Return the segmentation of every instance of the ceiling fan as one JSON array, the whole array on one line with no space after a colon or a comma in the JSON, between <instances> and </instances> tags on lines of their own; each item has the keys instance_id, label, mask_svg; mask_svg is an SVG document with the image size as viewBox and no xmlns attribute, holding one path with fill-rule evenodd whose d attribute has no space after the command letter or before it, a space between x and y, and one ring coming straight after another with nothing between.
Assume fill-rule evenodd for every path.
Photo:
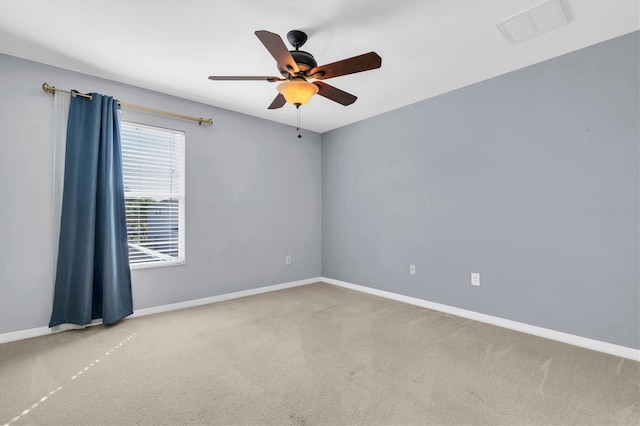
<instances>
[{"instance_id":1,"label":"ceiling fan","mask_svg":"<svg viewBox=\"0 0 640 426\"><path fill-rule=\"evenodd\" d=\"M322 80L369 70L380 68L382 59L375 52L371 52L318 67L314 57L310 53L300 50L307 40L307 34L298 30L292 30L287 33L287 39L295 50L289 51L279 35L263 30L254 33L277 62L278 69L282 77L272 76L210 76L209 79L220 81L240 80L244 81L255 80L273 82L283 82L276 87L279 93L267 109L274 109L281 108L287 102L299 107L305 104L316 94L346 106L355 102L357 97L321 81L311 81L307 80Z\"/></svg>"}]
</instances>

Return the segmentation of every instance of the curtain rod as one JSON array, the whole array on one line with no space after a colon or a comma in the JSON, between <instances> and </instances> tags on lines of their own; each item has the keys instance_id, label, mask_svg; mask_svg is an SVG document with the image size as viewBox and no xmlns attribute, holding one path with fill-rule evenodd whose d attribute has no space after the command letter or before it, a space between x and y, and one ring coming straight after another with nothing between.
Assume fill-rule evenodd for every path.
<instances>
[{"instance_id":1,"label":"curtain rod","mask_svg":"<svg viewBox=\"0 0 640 426\"><path fill-rule=\"evenodd\" d=\"M187 120L198 122L199 126L205 123L209 125L213 125L213 121L211 118L207 119L194 117L156 109L148 107L131 104L118 101L118 103L121 107L143 111L172 117ZM72 93L69 91L62 90L50 85L45 82L42 86L43 91L53 94L57 91L91 99L91 95L76 93Z\"/></svg>"}]
</instances>

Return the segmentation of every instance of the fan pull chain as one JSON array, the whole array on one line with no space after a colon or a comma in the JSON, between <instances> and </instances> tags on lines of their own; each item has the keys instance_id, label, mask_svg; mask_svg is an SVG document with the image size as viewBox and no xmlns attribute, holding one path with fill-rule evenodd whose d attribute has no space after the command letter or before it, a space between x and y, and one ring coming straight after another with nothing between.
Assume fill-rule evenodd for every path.
<instances>
[{"instance_id":1,"label":"fan pull chain","mask_svg":"<svg viewBox=\"0 0 640 426\"><path fill-rule=\"evenodd\" d=\"M299 106L301 105L296 105L297 115L297 127L296 129L298 133L298 136L297 136L299 139L303 137L302 136L300 133L300 110Z\"/></svg>"}]
</instances>

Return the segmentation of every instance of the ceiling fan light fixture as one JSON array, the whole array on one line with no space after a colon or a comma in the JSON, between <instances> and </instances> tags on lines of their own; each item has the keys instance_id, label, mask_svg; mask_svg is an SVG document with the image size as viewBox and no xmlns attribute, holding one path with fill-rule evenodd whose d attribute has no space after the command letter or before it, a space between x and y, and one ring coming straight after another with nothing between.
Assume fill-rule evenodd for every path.
<instances>
[{"instance_id":1,"label":"ceiling fan light fixture","mask_svg":"<svg viewBox=\"0 0 640 426\"><path fill-rule=\"evenodd\" d=\"M271 82L284 81L276 87L279 93L268 107L269 110L279 109L287 103L293 104L297 107L307 104L315 94L345 106L351 105L356 101L357 97L321 81L327 79L361 72L376 69L381 67L382 58L376 52L370 52L324 65L318 66L314 57L309 53L298 49L307 41L307 36L304 32L297 30L289 31L287 38L295 50L288 50L281 37L277 34L264 30L259 30L254 33L267 50L276 61L277 67L283 78L268 76L210 76L209 80L239 80L243 81L254 80L259 80ZM313 83L309 83L306 79L314 79Z\"/></svg>"},{"instance_id":2,"label":"ceiling fan light fixture","mask_svg":"<svg viewBox=\"0 0 640 426\"><path fill-rule=\"evenodd\" d=\"M278 92L283 95L287 102L298 107L307 104L313 95L317 94L319 90L317 86L302 79L292 79L278 85L277 88Z\"/></svg>"}]
</instances>

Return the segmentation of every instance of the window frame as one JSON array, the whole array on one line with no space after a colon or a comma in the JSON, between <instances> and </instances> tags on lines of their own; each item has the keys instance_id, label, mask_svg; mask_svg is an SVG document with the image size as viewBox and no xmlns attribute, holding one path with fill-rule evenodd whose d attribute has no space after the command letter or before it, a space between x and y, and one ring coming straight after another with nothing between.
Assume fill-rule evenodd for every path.
<instances>
[{"instance_id":1,"label":"window frame","mask_svg":"<svg viewBox=\"0 0 640 426\"><path fill-rule=\"evenodd\" d=\"M147 262L132 262L129 256L129 266L131 270L165 267L185 265L186 261L186 206L185 202L186 198L185 174L186 164L186 131L125 120L120 120L121 131L124 126L144 129L148 129L152 131L170 133L174 135L181 135L182 143L181 152L181 158L177 158L179 169L181 190L178 196L178 254L177 259L166 260L158 259ZM127 198L142 198L150 196L152 194L132 191L127 191L125 188L124 192L125 206ZM127 222L127 245L129 249L129 227ZM124 152L124 139L121 132L121 148ZM124 166L125 162L123 153L122 157L123 169L123 185L124 183Z\"/></svg>"}]
</instances>

